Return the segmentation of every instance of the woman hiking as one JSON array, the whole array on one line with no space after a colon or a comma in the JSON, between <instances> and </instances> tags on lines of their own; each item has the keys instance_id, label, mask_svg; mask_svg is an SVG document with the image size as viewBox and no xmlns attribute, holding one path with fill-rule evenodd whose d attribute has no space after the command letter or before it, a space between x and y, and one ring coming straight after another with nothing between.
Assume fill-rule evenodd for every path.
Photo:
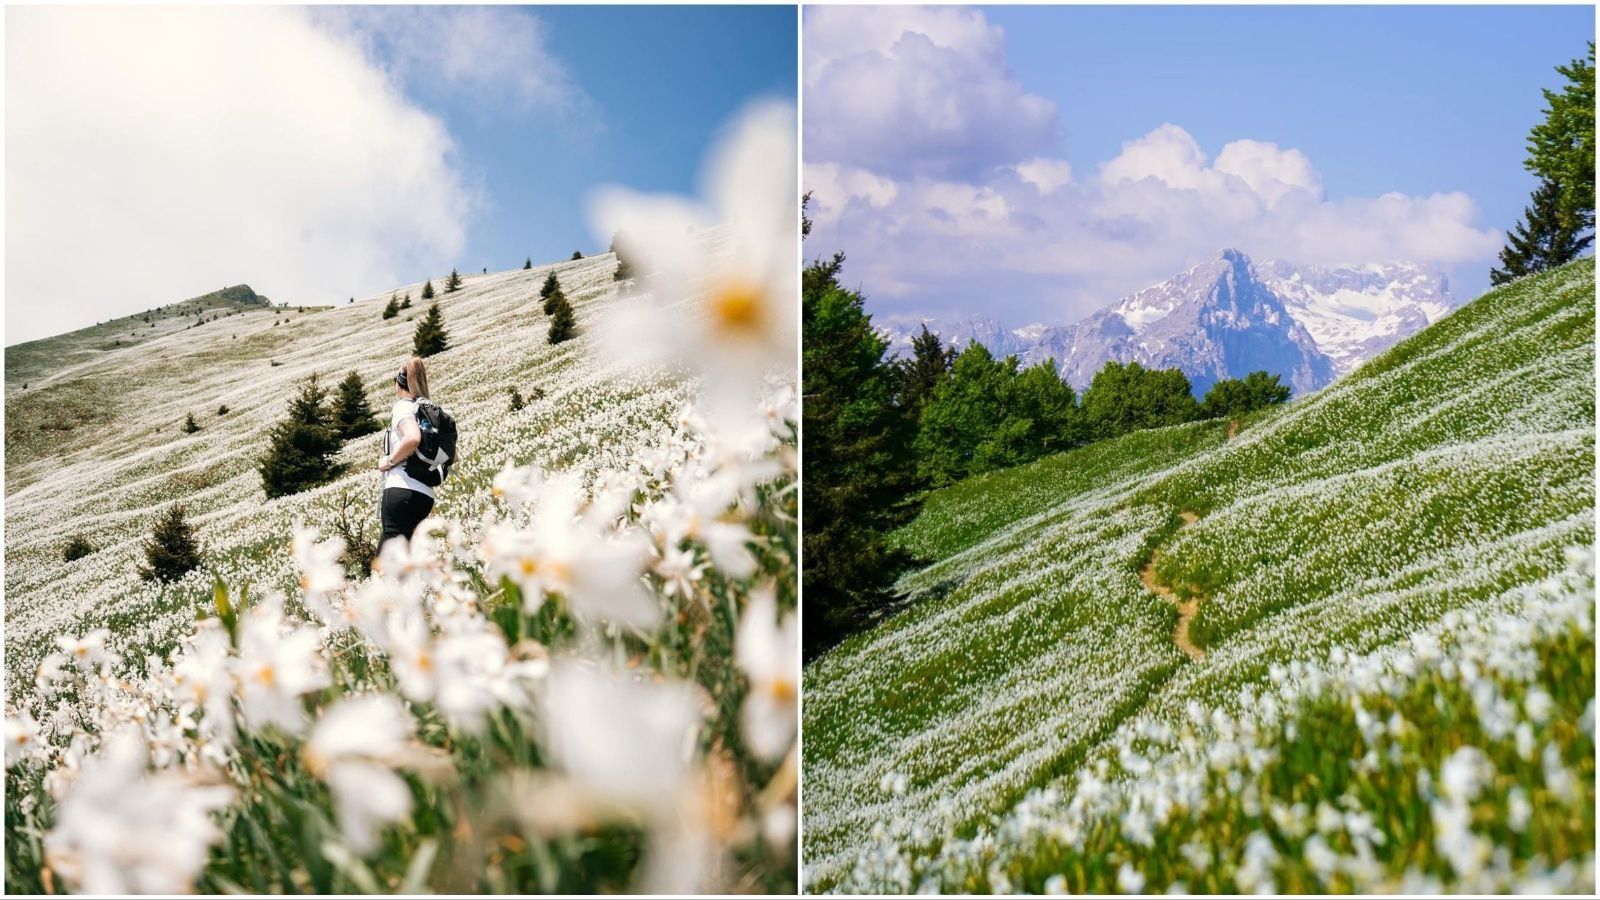
<instances>
[{"instance_id":1,"label":"woman hiking","mask_svg":"<svg viewBox=\"0 0 1600 900\"><path fill-rule=\"evenodd\" d=\"M435 502L434 488L443 479L441 474L431 486L418 478L427 476L426 468L421 472L408 471L408 464L423 440L417 413L419 402L429 402L426 370L422 357L408 359L395 377L398 398L392 408L389 427L385 434L385 454L377 466L382 473L381 534L379 548L393 537L411 538L416 528L431 512Z\"/></svg>"}]
</instances>

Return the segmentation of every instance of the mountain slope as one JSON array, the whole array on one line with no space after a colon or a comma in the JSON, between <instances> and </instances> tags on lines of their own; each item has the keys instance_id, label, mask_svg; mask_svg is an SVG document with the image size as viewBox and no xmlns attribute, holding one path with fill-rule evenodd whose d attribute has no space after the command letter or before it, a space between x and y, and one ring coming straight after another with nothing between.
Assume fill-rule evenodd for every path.
<instances>
[{"instance_id":1,"label":"mountain slope","mask_svg":"<svg viewBox=\"0 0 1600 900\"><path fill-rule=\"evenodd\" d=\"M998 355L1017 355L1026 365L1053 359L1064 377L1080 391L1109 360L1184 370L1199 397L1220 378L1239 378L1259 368L1277 374L1299 394L1311 392L1450 312L1454 305L1444 276L1426 267L1405 263L1310 268L1273 260L1259 265L1231 248L1164 282L1131 295L1072 325L1052 326L1037 323L1011 330L978 314L960 322L926 321L929 328L958 347L976 339ZM907 352L921 322L890 318L884 331L895 352Z\"/></svg>"},{"instance_id":2,"label":"mountain slope","mask_svg":"<svg viewBox=\"0 0 1600 900\"><path fill-rule=\"evenodd\" d=\"M156 338L187 329L201 319L272 309L267 297L257 294L247 285L235 285L197 297L101 323L68 333L15 344L4 348L7 393L24 385L36 386L49 378L88 360L132 348Z\"/></svg>"},{"instance_id":3,"label":"mountain slope","mask_svg":"<svg viewBox=\"0 0 1600 900\"><path fill-rule=\"evenodd\" d=\"M1294 759L1326 760L1334 773L1351 771L1327 733L1282 737L1283 714L1260 728L1281 735L1237 775L1228 760L1205 762L1205 747L1239 747L1238 721L1260 715L1263 696L1298 684L1314 701L1340 682L1303 673L1344 671L1358 655L1451 645L1451 629L1505 615L1528 624L1537 616L1521 612L1528 586L1568 570L1568 551L1594 542L1594 261L1589 259L1488 293L1314 395L1256 415L1232 439L1214 422L1136 434L961 483L934 494L899 539L928 564L900 584L918 603L818 660L805 671L805 884L812 890L1046 890L1057 873L1056 890L1254 890L1262 873L1302 878L1295 890L1397 889L1403 878L1448 876L1453 870L1435 858L1429 810L1412 785L1319 795L1342 779L1295 768ZM1553 885L1592 886L1593 739L1572 736L1592 694L1592 636L1579 619L1556 645L1520 646L1507 658L1548 660L1518 676L1546 680L1565 729L1545 767L1521 775L1536 797L1550 796L1551 837L1507 850L1530 879L1562 859L1573 865L1551 875ZM1342 835L1329 851L1352 867L1345 882L1292 867L1308 855L1305 832L1274 823L1263 792L1285 786L1284 822L1317 812L1320 796L1392 834L1361 869ZM1409 672L1443 672L1440 699L1412 711L1423 742L1394 752L1407 778L1424 778L1478 721L1475 713L1431 712L1470 687L1435 660ZM1194 662L1173 643L1178 611L1139 581L1144 565L1199 605L1189 633L1206 655ZM1219 830L1193 837L1215 866L1191 863L1185 805L1218 806ZM1150 758L1175 740L1173 754L1198 753L1199 767L1150 767ZM1496 625L1487 632L1534 640L1542 631ZM1511 755L1508 733L1495 731L1482 746ZM1147 828L1183 836L1171 844L1144 837ZM1451 884L1504 890L1460 873ZM1288 767L1260 783L1258 765ZM1415 845L1426 870L1408 871ZM1546 863L1527 862L1535 845Z\"/></svg>"},{"instance_id":4,"label":"mountain slope","mask_svg":"<svg viewBox=\"0 0 1600 900\"><path fill-rule=\"evenodd\" d=\"M8 397L8 426L18 426L67 398L110 392L89 426L58 433L56 445L7 461L6 658L11 672L30 672L55 635L110 625L116 648L168 647L190 620L210 581L203 571L164 590L140 581L135 574L155 511L176 500L185 503L209 565L227 580L293 586L292 562L280 551L297 518L330 531L345 493L357 520L376 524L378 434L348 442L338 459L351 465L351 474L320 488L268 502L255 467L269 427L279 419L302 378L317 372L329 387L352 368L362 374L373 409L385 412L393 401L392 374L410 353L420 303L390 321L379 317L390 290L345 305L308 312L252 311L153 339L136 349L105 355L44 388ZM601 466L672 420L694 392L679 380L640 379L602 356L588 336L553 347L546 342L548 320L539 309L538 287L553 268L583 327L588 330L619 300L612 277L616 257L606 254L527 270L465 276L462 290L438 296L451 348L429 359L430 383L460 424L462 459L439 503L438 514L469 520L489 506L487 483L507 457L554 468ZM63 543L81 532L96 552L72 563L62 563ZM522 412L509 412L507 391L515 386L529 400ZM190 411L202 428L191 436L180 429ZM421 283L394 288L418 298ZM14 678L7 691L21 690L28 682Z\"/></svg>"}]
</instances>

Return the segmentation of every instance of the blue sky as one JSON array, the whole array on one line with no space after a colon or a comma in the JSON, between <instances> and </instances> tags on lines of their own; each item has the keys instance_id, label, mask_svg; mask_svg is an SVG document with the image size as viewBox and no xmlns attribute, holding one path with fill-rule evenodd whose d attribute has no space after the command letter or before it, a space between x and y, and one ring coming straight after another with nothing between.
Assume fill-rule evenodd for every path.
<instances>
[{"instance_id":1,"label":"blue sky","mask_svg":"<svg viewBox=\"0 0 1600 900\"><path fill-rule=\"evenodd\" d=\"M449 96L434 108L447 123L469 171L480 180L488 201L482 215L469 223L462 267L509 268L531 254L536 262L565 258L575 249L595 250L584 215L585 196L598 184L612 181L645 191L693 192L700 158L720 126L747 102L764 95L794 98L796 90L796 12L791 8L764 6L725 7L553 6L528 11L546 25L547 48L563 63L573 83L592 101L576 123L536 108L509 118L483 116L471 101ZM431 107L425 87L416 92Z\"/></svg>"},{"instance_id":2,"label":"blue sky","mask_svg":"<svg viewBox=\"0 0 1600 900\"><path fill-rule=\"evenodd\" d=\"M1483 291L1503 231L1516 223L1535 181L1522 168L1526 131L1541 117L1541 88L1559 86L1553 67L1584 54L1595 29L1593 7L1392 7L999 6L966 8L807 9L805 23L806 181L818 194L816 242L840 246L877 313L906 317L986 312L1009 324L1069 321L1182 269L1223 245L1311 264L1409 258L1445 269L1461 301ZM946 97L946 104L897 121L893 109L916 108L928 94ZM867 100L849 97L850 82L875 84ZM1261 189L1251 198L1234 175Z\"/></svg>"},{"instance_id":3,"label":"blue sky","mask_svg":"<svg viewBox=\"0 0 1600 900\"><path fill-rule=\"evenodd\" d=\"M755 99L796 96L797 14L793 6L44 7L6 9L6 342L12 343L68 330L243 282L280 303L319 304L371 296L451 270L504 269L605 249L590 233L584 203L594 187L610 182L645 191L695 193L702 154L734 113Z\"/></svg>"},{"instance_id":4,"label":"blue sky","mask_svg":"<svg viewBox=\"0 0 1600 900\"><path fill-rule=\"evenodd\" d=\"M1581 55L1594 32L1594 8L1575 6L1503 7L1251 7L1179 7L989 8L989 20L1005 29L1010 66L1025 86L1062 104L1065 158L1083 168L1115 155L1122 142L1166 122L1181 124L1208 150L1243 135L1300 149L1316 162L1330 196L1465 190L1475 198L1488 225L1504 230L1518 218L1536 181L1521 168L1526 133L1539 119L1542 87L1555 87L1554 65Z\"/></svg>"}]
</instances>

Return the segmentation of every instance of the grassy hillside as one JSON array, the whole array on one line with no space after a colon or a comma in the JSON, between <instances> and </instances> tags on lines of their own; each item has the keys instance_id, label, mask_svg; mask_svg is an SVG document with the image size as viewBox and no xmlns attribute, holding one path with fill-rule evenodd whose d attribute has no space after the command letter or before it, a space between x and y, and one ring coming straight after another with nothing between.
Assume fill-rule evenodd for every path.
<instances>
[{"instance_id":1,"label":"grassy hillside","mask_svg":"<svg viewBox=\"0 0 1600 900\"><path fill-rule=\"evenodd\" d=\"M352 465L352 474L319 489L268 502L256 468L268 428L281 417L300 380L317 372L329 387L353 368L367 381L371 405L385 417L394 399L392 376L411 351L416 319L427 309L416 283L395 289L413 296L413 307L387 322L379 316L391 290L327 310L303 313L262 310L184 330L84 366L24 400L8 399L8 424L24 422L37 405L57 405L56 397L92 392L108 401L91 425L54 438L55 452L7 456L6 649L8 670L29 672L53 635L122 622L137 623L136 633L117 634L117 649L149 647L146 636L171 640L210 591L202 572L170 588L154 588L133 576L156 509L182 500L197 525L206 560L225 579L291 587L295 582L288 557L279 552L296 518L329 530L347 493L357 516L376 525L378 435L351 441L339 459ZM463 461L439 501L439 514L474 519L488 503L487 482L507 459L553 467L605 465L607 450L626 452L668 421L692 395L692 387L677 382L637 383L583 340L551 347L536 291L554 267L583 324L594 322L618 298L611 277L616 258L604 255L533 269L466 277L461 291L438 296L452 347L429 359L431 385L460 423ZM63 564L61 549L73 534L82 534L96 550L89 557ZM513 415L507 390L514 386L529 397L538 386L546 395ZM202 428L192 436L181 429L190 411Z\"/></svg>"},{"instance_id":2,"label":"grassy hillside","mask_svg":"<svg viewBox=\"0 0 1600 900\"><path fill-rule=\"evenodd\" d=\"M805 886L812 890L1255 890L1373 890L1446 884L1494 891L1516 883L1568 890L1593 886L1592 556L1568 556L1594 542L1594 263L1588 260L1493 291L1317 394L1250 418L1232 439L1214 422L1139 433L956 485L935 494L898 539L929 563L903 580L910 608L818 660L805 671ZM1196 612L1181 624L1204 658L1195 661L1178 648L1179 609L1140 580L1146 577Z\"/></svg>"},{"instance_id":3,"label":"grassy hillside","mask_svg":"<svg viewBox=\"0 0 1600 900\"><path fill-rule=\"evenodd\" d=\"M235 285L203 295L62 334L12 345L5 348L6 392L40 386L48 380L85 362L128 349L191 327L200 320L271 310L271 304L267 297L257 294L247 285Z\"/></svg>"},{"instance_id":4,"label":"grassy hillside","mask_svg":"<svg viewBox=\"0 0 1600 900\"><path fill-rule=\"evenodd\" d=\"M427 306L414 283L321 311L252 310L108 352L7 398L8 426L83 402L93 408L43 443L8 436L5 643L7 678L7 883L10 890L333 892L607 892L631 889L794 890L794 704L798 649L784 653L796 598L792 402L749 395L753 430L731 438L691 413L700 391L694 371L636 368L610 337L627 306L657 302L693 322L702 298L651 297L646 277L625 291L612 277L619 260L606 254L523 270L464 277L462 289L438 297L450 348L427 359L433 397L457 418L459 460L432 514L446 523L392 556L370 580L346 582L330 534L345 515L376 539L380 433L348 442L339 457L350 473L323 487L269 501L255 466L302 378L317 372L329 387L354 369L384 421L395 398L393 382ZM187 506L204 566L166 587L136 576L155 516L174 502ZM552 346L538 290L553 269L578 318L578 338ZM146 840L186 855L112 870L97 864ZM120 729L143 735L156 771L118 761ZM380 315L391 294L409 292L414 305L388 321ZM719 229L706 230L705 260L727 255ZM68 563L62 549L77 534L95 549ZM740 715L748 694L765 717ZM512 387L527 404L511 411ZM192 412L201 430L181 429Z\"/></svg>"}]
</instances>

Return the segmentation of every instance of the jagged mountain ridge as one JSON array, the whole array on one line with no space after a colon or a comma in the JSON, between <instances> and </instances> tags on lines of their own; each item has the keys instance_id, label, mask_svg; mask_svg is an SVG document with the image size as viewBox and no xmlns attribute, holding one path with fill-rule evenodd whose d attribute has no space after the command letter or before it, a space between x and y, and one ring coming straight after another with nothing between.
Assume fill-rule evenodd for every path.
<instances>
[{"instance_id":1,"label":"jagged mountain ridge","mask_svg":"<svg viewBox=\"0 0 1600 900\"><path fill-rule=\"evenodd\" d=\"M1016 355L1026 365L1053 358L1063 377L1081 391L1108 360L1184 370L1199 396L1218 380L1262 369L1277 374L1299 394L1315 391L1372 356L1439 319L1455 307L1445 276L1424 266L1406 262L1311 268L1273 260L1258 266L1239 250L1226 249L1175 277L1120 300L1078 322L1058 327L1037 323L1009 330L991 318L975 315L959 322L891 320L883 332L894 352L906 352L923 321L943 339L962 347L975 339L997 354Z\"/></svg>"}]
</instances>

